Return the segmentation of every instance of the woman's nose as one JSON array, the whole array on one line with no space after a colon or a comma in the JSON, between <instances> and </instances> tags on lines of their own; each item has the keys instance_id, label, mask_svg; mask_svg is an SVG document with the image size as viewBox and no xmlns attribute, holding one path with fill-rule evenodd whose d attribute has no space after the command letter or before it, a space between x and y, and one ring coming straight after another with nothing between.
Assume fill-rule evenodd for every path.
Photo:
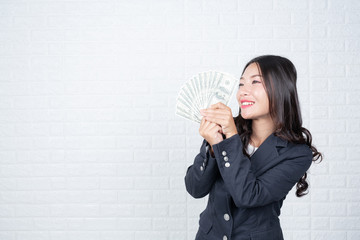
<instances>
[{"instance_id":1,"label":"woman's nose","mask_svg":"<svg viewBox=\"0 0 360 240\"><path fill-rule=\"evenodd\" d=\"M250 89L248 85L246 84L244 84L244 85L240 87L239 91L240 95L248 95L250 91Z\"/></svg>"}]
</instances>

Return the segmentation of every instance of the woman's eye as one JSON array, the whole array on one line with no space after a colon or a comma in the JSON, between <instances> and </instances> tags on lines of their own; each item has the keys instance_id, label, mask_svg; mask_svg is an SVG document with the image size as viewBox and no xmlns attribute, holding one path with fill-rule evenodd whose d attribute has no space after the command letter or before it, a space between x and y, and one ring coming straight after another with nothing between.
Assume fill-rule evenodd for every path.
<instances>
[{"instance_id":1,"label":"woman's eye","mask_svg":"<svg viewBox=\"0 0 360 240\"><path fill-rule=\"evenodd\" d=\"M254 79L252 83L254 84L259 83L261 83L261 81L255 80Z\"/></svg>"},{"instance_id":2,"label":"woman's eye","mask_svg":"<svg viewBox=\"0 0 360 240\"><path fill-rule=\"evenodd\" d=\"M240 83L239 86L240 87L244 85L243 83Z\"/></svg>"}]
</instances>

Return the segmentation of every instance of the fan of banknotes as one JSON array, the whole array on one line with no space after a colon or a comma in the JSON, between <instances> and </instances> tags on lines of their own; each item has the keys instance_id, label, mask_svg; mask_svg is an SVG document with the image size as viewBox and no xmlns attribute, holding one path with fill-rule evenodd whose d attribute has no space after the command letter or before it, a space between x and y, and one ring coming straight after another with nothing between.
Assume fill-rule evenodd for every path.
<instances>
[{"instance_id":1,"label":"fan of banknotes","mask_svg":"<svg viewBox=\"0 0 360 240\"><path fill-rule=\"evenodd\" d=\"M197 122L201 122L202 117L200 113L200 109L204 109L215 103L221 102L226 105L227 105L237 85L239 80L230 74L216 71L208 71L199 73L190 79L182 86L180 90L177 98L176 109L176 115Z\"/></svg>"}]
</instances>

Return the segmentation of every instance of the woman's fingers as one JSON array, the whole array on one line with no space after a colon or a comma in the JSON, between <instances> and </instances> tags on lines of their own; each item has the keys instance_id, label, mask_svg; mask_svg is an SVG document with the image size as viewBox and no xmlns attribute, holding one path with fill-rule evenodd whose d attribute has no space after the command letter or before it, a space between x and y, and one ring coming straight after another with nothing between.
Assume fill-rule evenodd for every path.
<instances>
[{"instance_id":1,"label":"woman's fingers","mask_svg":"<svg viewBox=\"0 0 360 240\"><path fill-rule=\"evenodd\" d=\"M201 127L202 132L200 134L206 138L213 138L214 134L215 134L217 140L210 139L216 141L220 138L221 134L225 134L226 138L228 138L238 133L237 132L236 126L232 115L231 108L220 102L210 106L209 108L200 110L200 112L203 117L204 122ZM206 124L210 122L212 124Z\"/></svg>"},{"instance_id":2,"label":"woman's fingers","mask_svg":"<svg viewBox=\"0 0 360 240\"><path fill-rule=\"evenodd\" d=\"M224 104L220 102L219 102L215 104L214 104L209 107L211 109L215 109L219 108L220 109L225 109L229 107Z\"/></svg>"},{"instance_id":3,"label":"woman's fingers","mask_svg":"<svg viewBox=\"0 0 360 240\"><path fill-rule=\"evenodd\" d=\"M216 124L221 126L221 130L219 132L224 133L227 138L237 134L237 130L235 124L232 114L231 109L225 105L221 103L216 103L218 104L211 105L210 108L201 110L201 114L205 120Z\"/></svg>"},{"instance_id":4,"label":"woman's fingers","mask_svg":"<svg viewBox=\"0 0 360 240\"><path fill-rule=\"evenodd\" d=\"M225 109L208 109L203 111L202 110L202 114L207 121L215 122L217 124L221 125L221 126L229 124L227 123L233 119L232 112Z\"/></svg>"},{"instance_id":5,"label":"woman's fingers","mask_svg":"<svg viewBox=\"0 0 360 240\"><path fill-rule=\"evenodd\" d=\"M205 139L212 145L220 142L221 140L222 142L221 128L222 127L217 124L206 120L205 119L204 117L201 122L200 128L199 131L200 135Z\"/></svg>"},{"instance_id":6,"label":"woman's fingers","mask_svg":"<svg viewBox=\"0 0 360 240\"><path fill-rule=\"evenodd\" d=\"M226 109L206 109L201 111L201 115L206 116L217 116L215 115L221 116L225 116L229 114L231 114L229 113L231 112Z\"/></svg>"}]
</instances>

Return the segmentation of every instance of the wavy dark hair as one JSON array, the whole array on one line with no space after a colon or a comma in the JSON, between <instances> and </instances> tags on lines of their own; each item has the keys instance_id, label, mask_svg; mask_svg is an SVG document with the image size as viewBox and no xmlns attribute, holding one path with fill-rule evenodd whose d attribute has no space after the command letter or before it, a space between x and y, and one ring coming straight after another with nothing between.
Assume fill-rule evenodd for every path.
<instances>
[{"instance_id":1,"label":"wavy dark hair","mask_svg":"<svg viewBox=\"0 0 360 240\"><path fill-rule=\"evenodd\" d=\"M286 58L280 56L270 55L264 55L255 58L248 62L244 68L242 74L245 70L252 63L256 64L262 76L264 85L269 101L269 112L271 117L275 124L275 130L274 134L279 137L290 142L300 144L307 144L312 151L313 155L313 161L322 160L322 155L312 143L312 136L309 130L303 127L302 126L302 120L296 84L297 78L297 74L296 69L292 62ZM248 155L245 150L245 148L249 143L252 132L252 119L247 120L241 117L241 107L238 116L234 118L236 126L244 146L243 150L244 154ZM296 196L300 197L307 194L308 182L306 181L307 173L305 173L299 180L296 186Z\"/></svg>"}]
</instances>

